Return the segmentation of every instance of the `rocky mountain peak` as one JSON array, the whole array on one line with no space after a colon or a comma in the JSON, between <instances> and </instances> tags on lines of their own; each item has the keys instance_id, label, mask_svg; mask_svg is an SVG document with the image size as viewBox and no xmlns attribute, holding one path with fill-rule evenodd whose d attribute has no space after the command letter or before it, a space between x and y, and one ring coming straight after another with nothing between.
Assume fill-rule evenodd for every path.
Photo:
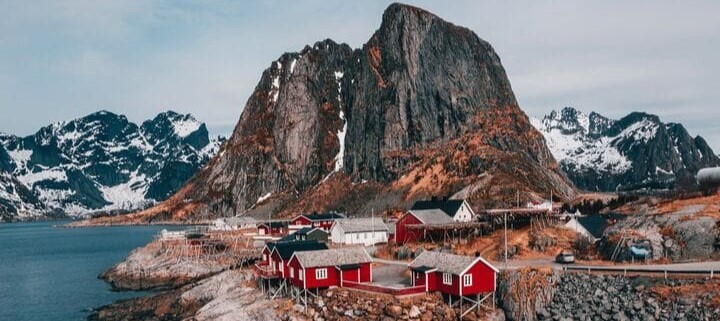
<instances>
[{"instance_id":1,"label":"rocky mountain peak","mask_svg":"<svg viewBox=\"0 0 720 321\"><path fill-rule=\"evenodd\" d=\"M463 192L467 198L478 197L484 189L515 195L515 189L522 188L530 198L553 189L556 195L570 195L573 189L561 173L541 137L518 106L499 58L491 46L467 29L453 25L422 9L394 3L386 10L380 27L360 50L328 39L306 47L299 52L283 54L264 71L255 90L248 100L232 136L216 158L179 194L162 206L144 213L168 215L179 213L226 215L241 213L253 214L268 210L280 215L289 215L289 211L340 210L366 213L374 203L381 207L404 206L417 198ZM521 180L513 166L523 166L528 172Z\"/></svg>"}]
</instances>

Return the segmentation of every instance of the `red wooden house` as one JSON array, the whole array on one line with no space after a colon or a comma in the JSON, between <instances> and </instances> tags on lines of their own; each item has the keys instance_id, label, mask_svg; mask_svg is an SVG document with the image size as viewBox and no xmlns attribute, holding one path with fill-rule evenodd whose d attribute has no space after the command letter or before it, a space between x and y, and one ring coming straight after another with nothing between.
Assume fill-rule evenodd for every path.
<instances>
[{"instance_id":1,"label":"red wooden house","mask_svg":"<svg viewBox=\"0 0 720 321\"><path fill-rule=\"evenodd\" d=\"M481 257L470 257L432 251L423 251L409 266L412 272L412 286L426 286L426 292L438 291L442 293L460 297L467 296L467 297L495 292L498 269Z\"/></svg>"},{"instance_id":2,"label":"red wooden house","mask_svg":"<svg viewBox=\"0 0 720 321\"><path fill-rule=\"evenodd\" d=\"M295 252L290 260L288 266L290 283L295 286L304 290L337 286L342 286L346 282L363 283L372 281L372 269L371 265L372 259L362 246L355 248L349 248L333 249L317 251Z\"/></svg>"},{"instance_id":3,"label":"red wooden house","mask_svg":"<svg viewBox=\"0 0 720 321\"><path fill-rule=\"evenodd\" d=\"M411 210L404 214L395 224L395 241L399 244L404 244L410 242L415 242L422 238L422 230L410 228L409 226L443 224L452 224L456 222L445 212L439 209L427 209L425 210Z\"/></svg>"},{"instance_id":4,"label":"red wooden house","mask_svg":"<svg viewBox=\"0 0 720 321\"><path fill-rule=\"evenodd\" d=\"M331 213L318 214L320 213L306 214L302 214L292 219L290 223L294 229L299 229L305 227L320 228L326 231L329 231L335 221L340 219L344 219L347 217L341 213L329 212Z\"/></svg>"},{"instance_id":5,"label":"red wooden house","mask_svg":"<svg viewBox=\"0 0 720 321\"><path fill-rule=\"evenodd\" d=\"M273 221L269 222L262 222L257 224L257 231L258 235L263 235L272 236L283 235L287 234L288 230L288 225L287 221Z\"/></svg>"},{"instance_id":6,"label":"red wooden house","mask_svg":"<svg viewBox=\"0 0 720 321\"><path fill-rule=\"evenodd\" d=\"M277 243L270 256L270 262L269 262L273 269L277 270L282 278L289 278L288 264L290 259L294 253L308 251L327 250L328 248L325 243L314 241L299 241L295 242Z\"/></svg>"},{"instance_id":7,"label":"red wooden house","mask_svg":"<svg viewBox=\"0 0 720 321\"><path fill-rule=\"evenodd\" d=\"M262 260L256 264L256 271L259 276L267 278L276 278L278 277L287 278L288 274L287 269L287 265L292 254L296 252L322 250L327 249L326 244L316 241L294 241L292 242L271 242L266 244L262 251Z\"/></svg>"}]
</instances>

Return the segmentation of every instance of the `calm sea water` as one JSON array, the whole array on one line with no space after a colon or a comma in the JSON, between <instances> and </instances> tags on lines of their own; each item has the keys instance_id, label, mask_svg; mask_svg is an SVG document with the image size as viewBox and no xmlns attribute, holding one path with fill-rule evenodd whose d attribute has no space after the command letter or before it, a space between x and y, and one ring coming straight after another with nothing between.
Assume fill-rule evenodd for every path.
<instances>
[{"instance_id":1,"label":"calm sea water","mask_svg":"<svg viewBox=\"0 0 720 321\"><path fill-rule=\"evenodd\" d=\"M135 248L142 246L149 242L162 227L155 226L141 227L65 228L52 227L64 222L34 222L22 223L0 224L0 320L5 321L44 320L85 320L91 309L117 301L146 294L138 292L112 292L104 281L97 279L98 275L108 268L122 260Z\"/></svg>"}]
</instances>

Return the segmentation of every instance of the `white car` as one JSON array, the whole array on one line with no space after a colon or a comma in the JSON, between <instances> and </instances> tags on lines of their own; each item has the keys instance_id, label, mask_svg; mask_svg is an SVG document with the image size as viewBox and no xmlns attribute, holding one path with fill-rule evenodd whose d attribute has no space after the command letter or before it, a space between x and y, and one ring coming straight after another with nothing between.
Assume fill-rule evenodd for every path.
<instances>
[{"instance_id":1,"label":"white car","mask_svg":"<svg viewBox=\"0 0 720 321\"><path fill-rule=\"evenodd\" d=\"M569 251L562 251L561 253L556 256L556 261L557 263L566 264L574 263L575 262L575 258L573 253Z\"/></svg>"}]
</instances>

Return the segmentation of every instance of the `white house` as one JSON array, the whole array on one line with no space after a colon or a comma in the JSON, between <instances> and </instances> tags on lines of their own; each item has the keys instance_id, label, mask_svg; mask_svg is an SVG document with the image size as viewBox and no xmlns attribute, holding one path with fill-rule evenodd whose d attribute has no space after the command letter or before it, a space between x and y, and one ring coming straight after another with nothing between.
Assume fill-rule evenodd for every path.
<instances>
[{"instance_id":1,"label":"white house","mask_svg":"<svg viewBox=\"0 0 720 321\"><path fill-rule=\"evenodd\" d=\"M432 210L440 210L444 212L456 222L471 222L476 215L466 200L457 200L445 198L441 199L434 197L430 200L418 201L414 203L410 211Z\"/></svg>"},{"instance_id":2,"label":"white house","mask_svg":"<svg viewBox=\"0 0 720 321\"><path fill-rule=\"evenodd\" d=\"M332 242L340 244L356 244L371 245L379 243L387 243L389 231L387 225L383 223L382 219L378 218L360 218L356 219L349 219L337 220L333 225L330 232Z\"/></svg>"}]
</instances>

